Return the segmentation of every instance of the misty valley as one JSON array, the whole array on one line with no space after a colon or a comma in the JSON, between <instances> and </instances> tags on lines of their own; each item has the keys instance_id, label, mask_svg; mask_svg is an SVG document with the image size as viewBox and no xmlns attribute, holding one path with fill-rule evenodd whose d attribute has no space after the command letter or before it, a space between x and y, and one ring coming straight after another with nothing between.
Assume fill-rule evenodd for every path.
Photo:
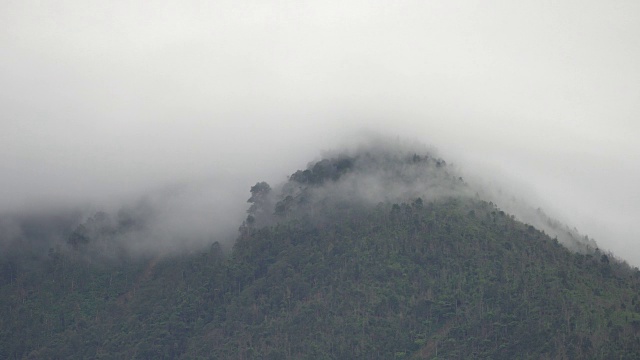
<instances>
[{"instance_id":1,"label":"misty valley","mask_svg":"<svg viewBox=\"0 0 640 360\"><path fill-rule=\"evenodd\" d=\"M542 210L523 204L510 214L500 207L504 199L464 178L459 170L430 151L391 142L382 142L331 153L288 176L281 185L259 181L247 191L246 218L238 223L232 239L200 236L197 241L168 232L161 202L149 197L112 211L61 210L57 212L5 214L0 219L0 359L640 359L640 270L599 248L594 240L547 216Z\"/></svg>"}]
</instances>

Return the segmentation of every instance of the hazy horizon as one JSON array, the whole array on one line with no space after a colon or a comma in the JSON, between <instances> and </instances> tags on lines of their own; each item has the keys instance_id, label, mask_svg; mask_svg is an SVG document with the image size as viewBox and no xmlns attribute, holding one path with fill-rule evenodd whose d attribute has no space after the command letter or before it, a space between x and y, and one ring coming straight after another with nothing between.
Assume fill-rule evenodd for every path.
<instances>
[{"instance_id":1,"label":"hazy horizon","mask_svg":"<svg viewBox=\"0 0 640 360\"><path fill-rule=\"evenodd\" d=\"M640 120L640 3L602 1L516 2L468 1L340 2L249 1L128 3L4 1L0 6L0 174L0 212L23 212L61 206L115 207L144 195L173 186L182 194L170 206L190 220L172 227L191 226L209 229L242 216L249 187L262 179L274 184L323 154L378 134L434 146L448 163L454 163L464 173L515 195L595 239L601 247L636 266L640 266L640 231L634 225L640 214Z\"/></svg>"}]
</instances>

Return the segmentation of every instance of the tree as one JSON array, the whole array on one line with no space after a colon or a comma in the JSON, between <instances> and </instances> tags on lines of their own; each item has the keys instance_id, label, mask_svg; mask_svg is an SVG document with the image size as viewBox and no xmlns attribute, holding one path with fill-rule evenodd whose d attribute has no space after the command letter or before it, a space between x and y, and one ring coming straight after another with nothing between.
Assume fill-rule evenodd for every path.
<instances>
[{"instance_id":1,"label":"tree","mask_svg":"<svg viewBox=\"0 0 640 360\"><path fill-rule=\"evenodd\" d=\"M246 202L252 203L247 211L248 215L245 224L249 226L260 226L265 225L269 221L273 211L272 201L270 196L271 188L269 184L263 181L264 182L259 182L250 188L251 196Z\"/></svg>"}]
</instances>

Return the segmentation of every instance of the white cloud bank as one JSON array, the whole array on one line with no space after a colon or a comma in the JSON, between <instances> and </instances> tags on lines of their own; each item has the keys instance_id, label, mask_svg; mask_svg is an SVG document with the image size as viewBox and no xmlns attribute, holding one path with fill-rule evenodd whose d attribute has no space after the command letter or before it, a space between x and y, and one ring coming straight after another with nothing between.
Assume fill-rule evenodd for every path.
<instances>
[{"instance_id":1,"label":"white cloud bank","mask_svg":"<svg viewBox=\"0 0 640 360\"><path fill-rule=\"evenodd\" d=\"M175 181L210 181L226 190L207 194L213 199L211 214L241 213L245 197L232 204L230 194L245 194L257 180L277 182L321 153L358 137L362 129L414 139L436 146L447 161L457 163L463 170L501 183L597 240L601 246L640 266L640 232L634 225L640 217L640 100L640 3L633 1L407 1L251 1L181 2L9 1L0 3L0 209L5 211L77 202L114 203Z\"/></svg>"}]
</instances>

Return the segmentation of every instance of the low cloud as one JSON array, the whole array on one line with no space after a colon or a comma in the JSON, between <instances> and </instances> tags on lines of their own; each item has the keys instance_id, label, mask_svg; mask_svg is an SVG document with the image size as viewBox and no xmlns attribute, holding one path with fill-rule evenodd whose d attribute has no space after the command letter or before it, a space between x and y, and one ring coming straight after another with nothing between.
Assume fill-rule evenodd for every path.
<instances>
[{"instance_id":1,"label":"low cloud","mask_svg":"<svg viewBox=\"0 0 640 360\"><path fill-rule=\"evenodd\" d=\"M158 236L171 233L169 228L198 228L197 235L226 227L243 209L250 187L261 179L275 185L322 153L357 141L363 130L413 139L439 148L444 159L468 173L507 184L520 183L536 191L516 189L515 196L595 238L601 246L640 266L640 249L635 221L640 215L640 155L637 93L640 89L640 48L634 35L640 32L640 4L590 0L577 4L564 0L550 8L539 2L469 1L340 2L332 0L314 3L296 2L217 1L205 4L193 1L163 3L70 1L60 4L25 1L7 1L0 5L0 63L0 213L47 213L49 209L116 210L176 183L188 187L166 206L184 215L184 227L177 216L159 215ZM199 199L214 199L210 207ZM209 215L198 218L197 208Z\"/></svg>"}]
</instances>

